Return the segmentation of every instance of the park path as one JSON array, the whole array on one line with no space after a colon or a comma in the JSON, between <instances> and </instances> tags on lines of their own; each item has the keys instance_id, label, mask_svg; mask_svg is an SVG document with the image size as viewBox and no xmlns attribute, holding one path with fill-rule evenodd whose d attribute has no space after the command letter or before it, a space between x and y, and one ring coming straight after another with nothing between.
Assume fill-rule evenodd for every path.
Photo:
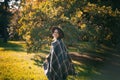
<instances>
[{"instance_id":1,"label":"park path","mask_svg":"<svg viewBox=\"0 0 120 80\"><path fill-rule=\"evenodd\" d=\"M105 54L106 55L108 56L104 56L104 54L101 58L99 55L95 56L91 55L93 56L87 55L91 53L87 52L89 53L82 53L72 52L70 53L72 57L72 59L80 62L80 66L81 64L82 63L87 64L89 67L89 65L93 67L90 68L94 67L97 68L97 72L100 74L95 75L97 74L93 74L93 78L87 80L120 80L120 51L119 51L115 49L113 50L107 50Z\"/></svg>"},{"instance_id":2,"label":"park path","mask_svg":"<svg viewBox=\"0 0 120 80\"><path fill-rule=\"evenodd\" d=\"M101 72L102 75L100 76L103 77L103 80L120 80L120 52L118 51L116 51L109 54L111 54L111 58L110 56L106 61L106 63L104 67L102 67Z\"/></svg>"}]
</instances>

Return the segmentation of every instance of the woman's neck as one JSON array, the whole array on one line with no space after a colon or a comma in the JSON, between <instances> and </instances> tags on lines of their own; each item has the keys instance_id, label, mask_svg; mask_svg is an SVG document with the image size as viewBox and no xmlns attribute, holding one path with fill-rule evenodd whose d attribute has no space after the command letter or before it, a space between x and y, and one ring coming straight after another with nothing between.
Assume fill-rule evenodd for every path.
<instances>
[{"instance_id":1,"label":"woman's neck","mask_svg":"<svg viewBox=\"0 0 120 80\"><path fill-rule=\"evenodd\" d=\"M53 38L54 41L57 41L57 38Z\"/></svg>"},{"instance_id":2,"label":"woman's neck","mask_svg":"<svg viewBox=\"0 0 120 80\"><path fill-rule=\"evenodd\" d=\"M53 37L53 41L56 41L60 39L54 38Z\"/></svg>"}]
</instances>

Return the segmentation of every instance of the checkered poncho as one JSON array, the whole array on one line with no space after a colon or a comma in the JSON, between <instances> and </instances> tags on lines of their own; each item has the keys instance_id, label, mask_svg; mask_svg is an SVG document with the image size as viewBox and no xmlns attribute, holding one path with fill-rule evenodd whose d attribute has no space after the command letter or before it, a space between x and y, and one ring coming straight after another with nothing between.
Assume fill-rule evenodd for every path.
<instances>
[{"instance_id":1,"label":"checkered poncho","mask_svg":"<svg viewBox=\"0 0 120 80\"><path fill-rule=\"evenodd\" d=\"M75 74L75 70L71 60L70 55L69 55L65 46L62 40L60 38L59 40L52 42L51 47L52 45L50 52L50 53L47 59L47 63L44 64L44 69L47 76L49 80L66 80L67 76L70 75L74 75Z\"/></svg>"}]
</instances>

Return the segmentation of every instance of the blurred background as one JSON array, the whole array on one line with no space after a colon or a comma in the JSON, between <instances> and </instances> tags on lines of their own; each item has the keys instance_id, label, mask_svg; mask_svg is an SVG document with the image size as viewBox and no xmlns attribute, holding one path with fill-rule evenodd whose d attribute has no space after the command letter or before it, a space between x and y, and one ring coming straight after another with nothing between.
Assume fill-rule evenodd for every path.
<instances>
[{"instance_id":1,"label":"blurred background","mask_svg":"<svg viewBox=\"0 0 120 80\"><path fill-rule=\"evenodd\" d=\"M44 60L46 55L49 54L50 45L52 40L51 33L50 29L56 26L61 28L64 32L65 36L64 41L66 45L73 60L77 74L76 76L69 76L67 80L119 80L120 78L119 74L120 74L120 32L120 0L0 0L0 80L47 80L46 76L45 76L42 68L42 64Z\"/></svg>"}]
</instances>

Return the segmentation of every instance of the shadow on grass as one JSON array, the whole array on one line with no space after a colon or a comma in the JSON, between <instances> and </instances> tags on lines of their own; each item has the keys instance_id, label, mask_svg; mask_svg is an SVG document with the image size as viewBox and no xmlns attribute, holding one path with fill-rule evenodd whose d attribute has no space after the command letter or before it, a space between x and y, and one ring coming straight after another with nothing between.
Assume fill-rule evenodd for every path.
<instances>
[{"instance_id":1,"label":"shadow on grass","mask_svg":"<svg viewBox=\"0 0 120 80\"><path fill-rule=\"evenodd\" d=\"M70 52L71 50L70 54L74 63L77 74L78 73L76 77L73 76L73 77L68 78L68 80L73 80L75 77L75 80L107 80L103 78L105 77L101 77L104 76L106 77L107 76L102 73L102 68L105 72L105 69L103 69L106 65L107 64L111 62L109 61L113 59L114 56L114 58L118 58L118 59L120 58L120 54L118 53L117 52L114 48L111 47L111 48L104 45L94 46L90 44L83 44L82 48L81 46L77 46L79 47L79 52L75 51L75 47L73 51L71 49ZM36 61L35 62L35 66L36 65L41 67L43 63L43 62L45 59L46 58L41 55L36 55L32 60ZM116 62L117 65L118 63L117 67L118 69L118 65L120 68L119 62ZM45 51L42 52L45 53L43 52L48 53L48 50L47 52ZM106 72L109 72L107 69ZM114 64L113 66L115 66Z\"/></svg>"},{"instance_id":2,"label":"shadow on grass","mask_svg":"<svg viewBox=\"0 0 120 80\"><path fill-rule=\"evenodd\" d=\"M81 64L77 64L75 63L76 70L78 73L78 75L76 76L80 77L78 78L83 77L88 79L81 79L84 80L109 80L107 79L112 80L114 78L116 78L115 76L117 75L113 75L113 77L111 77L111 79L106 77L108 77L105 73L104 75L105 71L107 73L111 72L111 74L114 74L114 71L115 70L116 69L117 72L120 71L119 66L120 68L120 60L116 60L117 59L119 59L120 57L120 56L119 52L115 51L117 50L115 49L111 47L111 48L107 46L103 45L98 45L100 46L94 46L93 48L83 47L80 46L79 51L82 51L78 53L79 52L72 52L70 53L73 60L78 62L77 63L79 62ZM106 67L106 64L107 66L111 66L113 67L109 69L103 68ZM115 59L116 61L117 62L112 62L114 61L111 61ZM110 69L114 69L113 71ZM118 75L117 78L118 76L120 78Z\"/></svg>"},{"instance_id":3,"label":"shadow on grass","mask_svg":"<svg viewBox=\"0 0 120 80\"><path fill-rule=\"evenodd\" d=\"M43 53L47 55L48 53L49 55L49 50L43 49L45 50L39 50L40 53Z\"/></svg>"},{"instance_id":4,"label":"shadow on grass","mask_svg":"<svg viewBox=\"0 0 120 80\"><path fill-rule=\"evenodd\" d=\"M77 61L78 63L74 63L77 74L78 73L77 77L81 79L81 78L85 77L83 78L86 78L81 80L97 80L92 78L94 78L94 76L99 76L100 74L99 69L102 65L103 67L104 62L104 58L103 60L102 58L89 55L87 53L83 54L79 54L79 56L77 52L77 54L73 52L70 53L70 54L73 60L73 61ZM81 64L78 64L79 62Z\"/></svg>"},{"instance_id":5,"label":"shadow on grass","mask_svg":"<svg viewBox=\"0 0 120 80\"><path fill-rule=\"evenodd\" d=\"M4 43L0 41L0 47L2 51L20 51L24 52L26 50L23 48L23 44L25 44L25 43L18 41L9 41L6 43Z\"/></svg>"},{"instance_id":6,"label":"shadow on grass","mask_svg":"<svg viewBox=\"0 0 120 80\"><path fill-rule=\"evenodd\" d=\"M36 62L34 64L40 67L42 67L42 65L45 59L46 58L40 55L36 55L32 58L30 59Z\"/></svg>"}]
</instances>

